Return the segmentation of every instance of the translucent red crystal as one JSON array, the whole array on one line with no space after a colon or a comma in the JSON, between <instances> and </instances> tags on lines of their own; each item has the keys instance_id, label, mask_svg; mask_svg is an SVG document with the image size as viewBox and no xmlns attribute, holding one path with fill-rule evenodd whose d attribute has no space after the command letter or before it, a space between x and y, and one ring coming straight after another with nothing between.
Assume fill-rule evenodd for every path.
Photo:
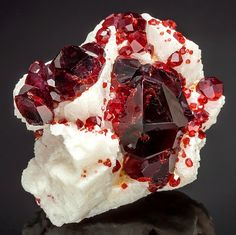
<instances>
[{"instance_id":1,"label":"translucent red crystal","mask_svg":"<svg viewBox=\"0 0 236 235\"><path fill-rule=\"evenodd\" d=\"M179 185L181 181L179 177L175 178L175 175L173 174L171 174L169 180L169 185L172 187L177 187Z\"/></svg>"},{"instance_id":2,"label":"translucent red crystal","mask_svg":"<svg viewBox=\"0 0 236 235\"><path fill-rule=\"evenodd\" d=\"M123 56L128 57L133 53L133 51L131 47L132 46L126 46L122 47L119 51L119 55Z\"/></svg>"},{"instance_id":3,"label":"translucent red crystal","mask_svg":"<svg viewBox=\"0 0 236 235\"><path fill-rule=\"evenodd\" d=\"M192 167L193 165L193 163L191 159L190 158L186 158L185 161L186 166L188 167Z\"/></svg>"},{"instance_id":4,"label":"translucent red crystal","mask_svg":"<svg viewBox=\"0 0 236 235\"><path fill-rule=\"evenodd\" d=\"M177 24L172 20L163 20L162 23L165 27L170 27L170 28L175 30L177 28Z\"/></svg>"},{"instance_id":5,"label":"translucent red crystal","mask_svg":"<svg viewBox=\"0 0 236 235\"><path fill-rule=\"evenodd\" d=\"M109 101L106 112L112 114L110 120L116 133L120 138L120 143L122 150L125 154L124 169L129 176L136 179L144 177L151 178L157 189L163 186L168 182L169 176L169 172L173 172L176 158L173 149L179 150L180 129L185 126L193 117L182 91L179 78L177 74L164 70L161 65L142 65L135 59L119 57L116 61L113 67L111 91L115 92L115 98Z\"/></svg>"},{"instance_id":6,"label":"translucent red crystal","mask_svg":"<svg viewBox=\"0 0 236 235\"><path fill-rule=\"evenodd\" d=\"M206 98L212 101L216 101L217 100L223 95L223 91L224 91L222 82L220 81L215 77L206 77L202 79L201 79L197 85L196 89L199 93L203 94Z\"/></svg>"},{"instance_id":7,"label":"translucent red crystal","mask_svg":"<svg viewBox=\"0 0 236 235\"><path fill-rule=\"evenodd\" d=\"M119 170L121 167L121 165L119 161L117 160L116 159L116 165L113 167L112 172L114 173L118 171L119 171Z\"/></svg>"},{"instance_id":8,"label":"translucent red crystal","mask_svg":"<svg viewBox=\"0 0 236 235\"><path fill-rule=\"evenodd\" d=\"M101 126L101 117L95 116L91 117L89 117L85 122L85 126L89 131L90 129L90 131L94 129L95 125Z\"/></svg>"},{"instance_id":9,"label":"translucent red crystal","mask_svg":"<svg viewBox=\"0 0 236 235\"><path fill-rule=\"evenodd\" d=\"M131 48L132 48L134 52L139 52L143 49L144 45L144 40L146 40L146 34L145 32L146 22L142 17L140 14L129 12L130 13L117 14L113 14L106 18L102 25L106 30L109 26L115 26L116 30L116 40L117 44L121 44L124 40L129 40ZM131 34L136 34L134 35Z\"/></svg>"},{"instance_id":10,"label":"translucent red crystal","mask_svg":"<svg viewBox=\"0 0 236 235\"><path fill-rule=\"evenodd\" d=\"M34 125L41 125L52 122L54 117L54 113L53 110L60 101L68 99L74 99L75 97L80 95L97 81L99 74L104 62L104 50L97 43L87 43L81 48L77 46L68 46L64 47L49 65L45 65L42 61L37 61L32 64L29 69L28 74L25 80L25 83L20 90L18 95L15 96L15 103L19 111L29 124Z\"/></svg>"},{"instance_id":11,"label":"translucent red crystal","mask_svg":"<svg viewBox=\"0 0 236 235\"><path fill-rule=\"evenodd\" d=\"M155 19L152 19L148 21L148 24L151 25L156 25L160 24L160 21L159 21Z\"/></svg>"},{"instance_id":12,"label":"translucent red crystal","mask_svg":"<svg viewBox=\"0 0 236 235\"><path fill-rule=\"evenodd\" d=\"M110 35L111 33L109 28L103 28L103 27L97 31L96 38L97 42L101 45L106 45L110 37Z\"/></svg>"},{"instance_id":13,"label":"translucent red crystal","mask_svg":"<svg viewBox=\"0 0 236 235\"><path fill-rule=\"evenodd\" d=\"M53 120L53 102L51 97L49 93L50 89L47 83L47 80L49 76L48 70L44 63L40 61L36 61L30 66L28 74L25 80L25 85L20 89L19 94L15 96L15 102L18 109L21 114L26 120L29 124L34 125L43 125L44 123L48 123Z\"/></svg>"},{"instance_id":14,"label":"translucent red crystal","mask_svg":"<svg viewBox=\"0 0 236 235\"><path fill-rule=\"evenodd\" d=\"M173 35L174 37L179 43L184 44L186 40L185 39L183 35L179 32L176 31L176 33L175 31Z\"/></svg>"},{"instance_id":15,"label":"translucent red crystal","mask_svg":"<svg viewBox=\"0 0 236 235\"><path fill-rule=\"evenodd\" d=\"M96 53L101 51L96 47L95 49L90 43L90 47L86 50L82 48L75 46L68 46L63 48L57 56L53 60L50 67L54 74L54 77L56 89L59 92L63 99L73 98L80 95L97 81L99 73L102 67L102 62L99 60L100 54L98 56Z\"/></svg>"},{"instance_id":16,"label":"translucent red crystal","mask_svg":"<svg viewBox=\"0 0 236 235\"><path fill-rule=\"evenodd\" d=\"M128 38L129 44L132 49L132 50L134 53L138 53L144 50L144 49L147 45L147 42L146 33L138 31L135 32L130 34L129 34Z\"/></svg>"},{"instance_id":17,"label":"translucent red crystal","mask_svg":"<svg viewBox=\"0 0 236 235\"><path fill-rule=\"evenodd\" d=\"M181 53L178 51L177 51L172 54L170 56L167 60L167 64L171 67L175 67L181 65L183 61L183 59Z\"/></svg>"}]
</instances>

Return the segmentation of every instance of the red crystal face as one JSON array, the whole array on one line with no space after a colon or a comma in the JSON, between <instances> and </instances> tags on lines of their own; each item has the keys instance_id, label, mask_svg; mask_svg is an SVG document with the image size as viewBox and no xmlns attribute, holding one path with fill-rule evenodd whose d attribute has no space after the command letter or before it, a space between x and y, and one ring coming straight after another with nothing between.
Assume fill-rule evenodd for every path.
<instances>
[{"instance_id":1,"label":"red crystal face","mask_svg":"<svg viewBox=\"0 0 236 235\"><path fill-rule=\"evenodd\" d=\"M62 99L68 99L73 98L80 95L97 81L99 73L102 67L102 63L99 59L99 55L97 55L94 48L88 50L87 46L87 51L82 48L75 46L66 46L61 51L55 58L52 62L50 67L53 72L55 83L55 90L60 94Z\"/></svg>"},{"instance_id":2,"label":"red crystal face","mask_svg":"<svg viewBox=\"0 0 236 235\"><path fill-rule=\"evenodd\" d=\"M49 71L48 67L44 65L44 63L40 61L36 61L30 66L28 74L25 81L25 85L22 87L17 96L15 96L15 102L18 109L27 122L32 125L41 125L52 120L54 115L52 110L53 108L53 101L50 94L51 87L47 84L47 79L49 75Z\"/></svg>"},{"instance_id":3,"label":"red crystal face","mask_svg":"<svg viewBox=\"0 0 236 235\"><path fill-rule=\"evenodd\" d=\"M102 47L95 43L87 43L81 48L77 46L68 46L64 47L49 65L45 65L43 62L39 61L34 62L30 67L25 82L25 84L21 89L19 93L15 98L16 105L21 114L30 125L41 125L52 122L54 117L53 109L57 106L58 102L69 99L73 99L80 95L97 81L100 72L104 63L104 51Z\"/></svg>"},{"instance_id":4,"label":"red crystal face","mask_svg":"<svg viewBox=\"0 0 236 235\"><path fill-rule=\"evenodd\" d=\"M201 79L196 88L196 90L208 99L212 101L215 101L219 99L223 94L223 86L222 82L217 79L218 78L212 77L206 77L202 79Z\"/></svg>"},{"instance_id":5,"label":"red crystal face","mask_svg":"<svg viewBox=\"0 0 236 235\"><path fill-rule=\"evenodd\" d=\"M114 64L112 76L112 85L111 92L115 92L115 98L109 101L105 115L112 122L114 130L120 138L120 143L122 150L125 155L124 169L129 176L135 179L146 177L150 178L157 188L163 187L168 181L169 173L173 172L175 164L176 153L179 148L179 142L181 138L180 131L193 117L182 91L179 77L175 74L169 71L164 70L162 66L142 65L135 59L119 57Z\"/></svg>"},{"instance_id":6,"label":"red crystal face","mask_svg":"<svg viewBox=\"0 0 236 235\"><path fill-rule=\"evenodd\" d=\"M141 52L145 50L147 46L146 31L145 33L146 22L142 17L140 14L129 12L131 13L117 14L113 14L106 18L104 22L103 23L103 30L108 30L108 27L112 25L115 26L117 32L116 33L116 40L117 44L120 44L126 40L127 40L128 45L120 51L120 54L124 54L128 55L132 53L137 53Z\"/></svg>"}]
</instances>

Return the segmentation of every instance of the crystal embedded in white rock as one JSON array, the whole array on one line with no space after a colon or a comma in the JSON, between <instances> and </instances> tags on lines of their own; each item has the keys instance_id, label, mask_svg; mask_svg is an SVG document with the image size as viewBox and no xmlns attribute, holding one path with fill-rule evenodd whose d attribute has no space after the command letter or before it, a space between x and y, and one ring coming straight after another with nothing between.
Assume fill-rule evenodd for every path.
<instances>
[{"instance_id":1,"label":"crystal embedded in white rock","mask_svg":"<svg viewBox=\"0 0 236 235\"><path fill-rule=\"evenodd\" d=\"M97 126L93 132L87 132L76 127L75 122L78 118L83 121L92 116L99 116L103 119L104 97L108 101L110 97L110 74L120 46L116 46L115 29L111 26L111 36L105 48L106 56L106 62L97 82L80 96L72 101L62 102L54 111L56 121L65 118L69 121L67 125L59 124L36 127L26 124L29 130L44 129L43 136L35 142L35 157L29 163L22 176L22 184L26 191L32 193L35 197L40 199L40 206L44 209L52 223L59 226L65 223L78 222L83 219L132 202L149 194L147 182L139 182L128 177L119 177L120 172L112 173L112 169L117 160L122 161L123 156L120 150L118 140L111 137L113 133L111 125L103 120L102 127L108 129L108 134L98 133L101 129ZM148 43L153 44L154 48L154 54L153 58L147 53L136 53L131 56L140 60L141 63L153 63L157 60L165 63L169 56L183 46L173 36L174 30L169 28L171 34L159 35L166 27L162 25L158 28L148 24L146 30ZM203 76L203 67L201 59L201 51L197 45L187 38L184 46L193 52L183 55L184 63L174 68L186 78L187 87L193 87ZM175 175L181 179L180 183L176 188L182 187L196 179L200 160L200 150L206 141L193 136L190 140L190 145L185 148L185 152L194 164L191 168L186 167L185 159L181 158L176 164ZM215 123L218 114L224 103L224 96L217 101L207 103L206 108L210 115L209 120L205 123L206 129ZM85 43L94 41L95 35L101 26L101 22L88 36ZM199 94L194 90L187 103L197 102ZM24 82L25 75L18 83L14 91L14 96L18 93ZM105 162L108 157L111 162L111 167L98 163L99 159ZM15 107L15 115L26 123L26 121ZM154 18L147 14L141 14L147 20ZM168 190L173 189L168 183L162 190ZM107 89L102 88L102 82L107 82ZM128 187L124 189L120 186L124 182ZM188 59L192 63L185 63Z\"/></svg>"},{"instance_id":2,"label":"crystal embedded in white rock","mask_svg":"<svg viewBox=\"0 0 236 235\"><path fill-rule=\"evenodd\" d=\"M154 52L159 61L166 62L169 56L176 51L178 51L183 45L176 40L173 36L173 32L175 32L175 30L169 28L170 31L171 29L172 34L166 33L161 36L161 32L166 32L166 27L161 24L157 27L149 24L147 24L146 29L147 36L147 40L150 44L154 46ZM142 14L143 18L148 21L154 18L148 14ZM167 40L171 37L171 41Z\"/></svg>"}]
</instances>

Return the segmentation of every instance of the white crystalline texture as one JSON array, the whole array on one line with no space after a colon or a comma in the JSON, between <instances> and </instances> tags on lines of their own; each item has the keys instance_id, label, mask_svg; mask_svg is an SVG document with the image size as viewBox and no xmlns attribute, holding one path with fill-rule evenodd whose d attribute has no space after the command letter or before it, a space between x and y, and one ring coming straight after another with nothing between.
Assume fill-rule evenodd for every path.
<instances>
[{"instance_id":1,"label":"white crystalline texture","mask_svg":"<svg viewBox=\"0 0 236 235\"><path fill-rule=\"evenodd\" d=\"M83 219L135 201L149 194L148 182L139 182L124 175L120 176L120 171L113 174L112 170L118 159L121 163L123 158L117 138L111 138L114 133L110 124L103 121L103 127L108 129L108 134L103 134L98 126L92 131L79 130L75 124L78 118L83 121L92 116L103 116L104 98L110 99L110 85L112 66L118 55L119 48L116 43L115 28L111 26L111 36L105 48L106 56L106 62L97 82L80 96L72 101L62 101L54 111L56 120L64 118L68 120L68 125L60 124L37 126L29 125L15 106L15 115L26 123L28 130L43 129L43 135L35 143L35 157L29 163L22 176L22 184L25 190L33 194L53 224L60 226L65 223L78 222ZM184 45L173 37L174 29L169 29L171 33L160 36L161 32L166 31L166 27L162 25L156 27L147 23L146 29L147 41L154 46L154 59L147 53L135 53L131 56L143 63L152 63L156 60L166 62L169 56ZM184 63L174 68L186 79L186 86L193 90L188 103L196 103L200 93L195 92L196 83L204 76L201 58L201 51L196 43L186 39L184 46L194 53L183 55L183 61L192 60L190 64ZM187 167L184 158L179 157L175 170L175 177L180 177L181 181L177 188L192 182L196 179L200 160L200 149L205 145L205 139L201 139L196 136L189 139L190 143L184 150L193 163L193 167ZM204 125L204 129L208 129L214 123L224 103L224 95L218 101L209 101L204 108L209 112L209 119ZM85 43L94 41L96 33L101 27L102 21L88 36ZM18 83L14 91L14 97L18 94L25 80L25 75ZM141 14L146 21L154 18L147 14ZM162 190L174 189L168 184ZM102 88L103 81L107 83L106 89ZM111 166L104 164L108 160Z\"/></svg>"}]
</instances>

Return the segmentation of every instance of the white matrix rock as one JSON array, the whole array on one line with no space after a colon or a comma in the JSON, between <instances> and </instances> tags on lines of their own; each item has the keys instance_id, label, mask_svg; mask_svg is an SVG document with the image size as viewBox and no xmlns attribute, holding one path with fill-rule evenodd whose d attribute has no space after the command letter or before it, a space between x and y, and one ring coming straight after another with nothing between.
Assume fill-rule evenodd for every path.
<instances>
[{"instance_id":1,"label":"white matrix rock","mask_svg":"<svg viewBox=\"0 0 236 235\"><path fill-rule=\"evenodd\" d=\"M118 51L121 46L116 44L116 31L114 26L110 26L111 35L105 49L106 61L97 82L79 97L73 100L61 102L54 111L56 120L65 119L69 122L65 124L46 124L42 126L35 126L28 124L15 105L15 115L24 122L29 130L43 129L43 135L35 141L35 157L30 160L22 175L22 184L25 190L34 196L53 224L60 226L66 223L78 222L83 219L135 201L149 194L148 182L140 182L125 175L120 171L113 173L112 169L118 160L122 163L123 156L119 144L119 139L112 137L114 133L111 123L103 121L104 97L107 101L111 98L110 91L111 73L113 64L118 55ZM131 56L143 63L166 62L170 55L176 51L180 50L183 46L174 36L175 30L161 24L157 25L147 24L146 29L147 41L154 46L154 56L151 57L149 53L135 53ZM183 62L190 59L191 63L184 63L174 68L178 72L186 79L186 87L192 90L191 96L187 100L189 104L198 102L199 93L195 91L196 85L200 79L204 77L203 66L201 60L201 51L195 43L187 39L184 45L191 53L183 55ZM184 159L181 155L183 151L179 151L179 160L176 164L174 175L175 179L180 179L180 184L174 187L178 188L190 183L196 179L200 162L200 149L205 145L205 138L201 139L197 136L189 137L190 143L186 146L181 142L181 147L193 163L193 167L187 167ZM209 114L209 119L204 125L204 129L207 129L216 122L216 118L224 103L224 95L216 101L210 101L204 106ZM92 116L102 116L102 127L96 126L94 130L90 131L78 129L75 123L78 118L83 121ZM102 21L88 36L83 44L95 41L96 32L101 28ZM17 84L14 91L14 97L18 94L25 81L26 75ZM154 18L145 13L141 16L147 21ZM174 189L168 184L159 190L170 190ZM105 134L100 131L105 128L109 131ZM107 88L102 87L103 82L107 82Z\"/></svg>"}]
</instances>

